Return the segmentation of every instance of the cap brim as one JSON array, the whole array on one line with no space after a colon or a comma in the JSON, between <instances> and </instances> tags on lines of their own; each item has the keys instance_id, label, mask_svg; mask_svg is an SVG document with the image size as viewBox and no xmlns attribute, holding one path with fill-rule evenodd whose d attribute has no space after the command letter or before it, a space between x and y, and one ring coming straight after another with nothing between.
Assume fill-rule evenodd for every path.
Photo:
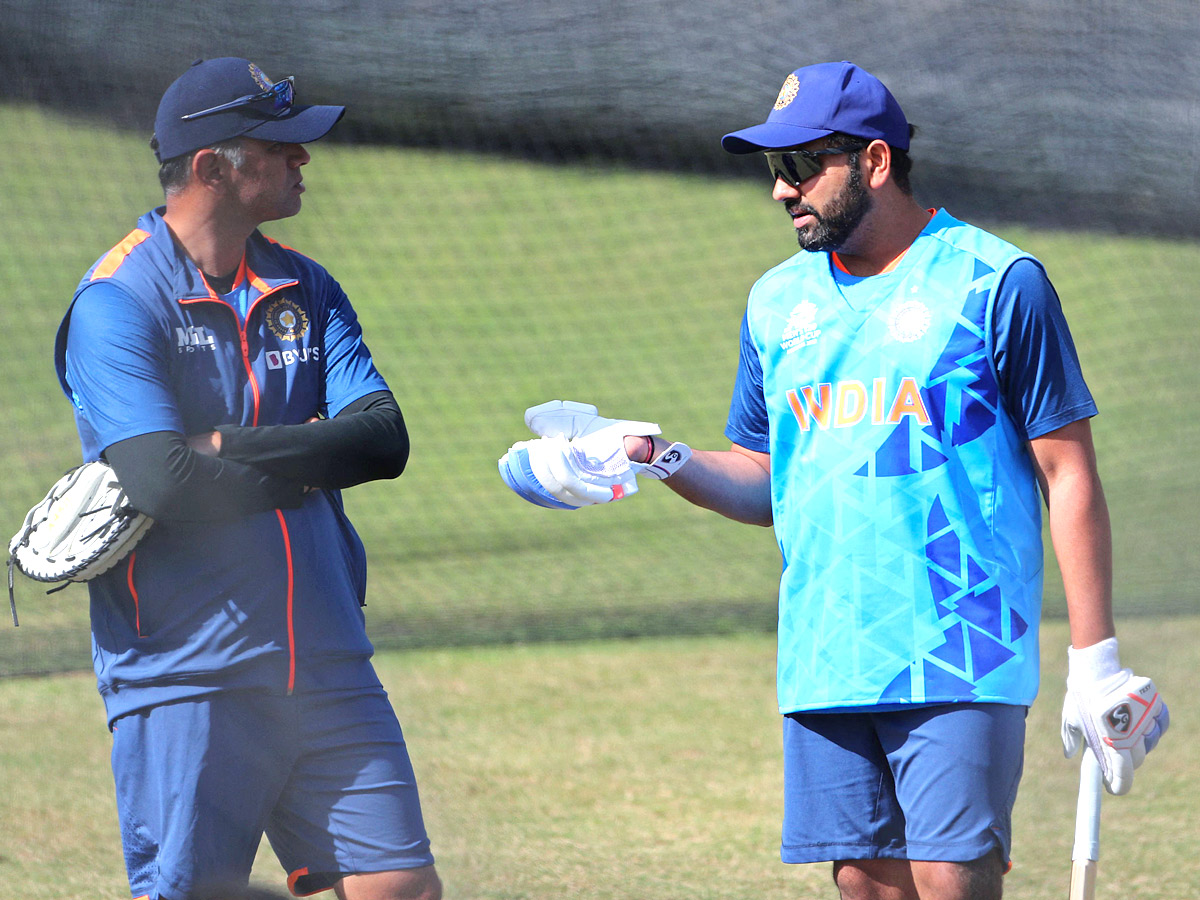
<instances>
[{"instance_id":1,"label":"cap brim","mask_svg":"<svg viewBox=\"0 0 1200 900\"><path fill-rule=\"evenodd\" d=\"M325 136L345 113L345 106L334 106L317 105L294 108L287 116L267 119L242 133L244 136L262 140L289 143L305 143L317 140Z\"/></svg>"},{"instance_id":2,"label":"cap brim","mask_svg":"<svg viewBox=\"0 0 1200 900\"><path fill-rule=\"evenodd\" d=\"M768 150L791 148L827 136L834 132L827 129L818 129L782 123L767 122L727 134L721 139L722 147L727 151L734 154L743 154Z\"/></svg>"}]
</instances>

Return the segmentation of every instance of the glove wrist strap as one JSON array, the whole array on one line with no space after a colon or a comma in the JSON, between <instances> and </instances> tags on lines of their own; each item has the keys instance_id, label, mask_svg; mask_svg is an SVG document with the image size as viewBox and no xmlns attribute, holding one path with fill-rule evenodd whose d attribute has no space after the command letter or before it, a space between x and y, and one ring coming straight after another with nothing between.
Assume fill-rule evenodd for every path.
<instances>
[{"instance_id":1,"label":"glove wrist strap","mask_svg":"<svg viewBox=\"0 0 1200 900\"><path fill-rule=\"evenodd\" d=\"M691 447L679 442L672 443L656 457L652 456L653 462L637 465L637 474L659 480L664 480L672 476L690 460L692 453Z\"/></svg>"}]
</instances>

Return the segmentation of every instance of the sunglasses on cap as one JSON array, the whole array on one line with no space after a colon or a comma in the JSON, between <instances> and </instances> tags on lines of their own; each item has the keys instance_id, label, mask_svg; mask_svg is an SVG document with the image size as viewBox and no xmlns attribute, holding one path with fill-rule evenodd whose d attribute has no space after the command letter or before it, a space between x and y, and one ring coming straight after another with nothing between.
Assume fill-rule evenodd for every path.
<instances>
[{"instance_id":1,"label":"sunglasses on cap","mask_svg":"<svg viewBox=\"0 0 1200 900\"><path fill-rule=\"evenodd\" d=\"M288 76L260 92L247 95L225 103L192 113L181 116L181 120L190 120L269 100L271 104L269 114L278 117L289 112L293 104L295 95L294 86L294 76Z\"/></svg>"},{"instance_id":2,"label":"sunglasses on cap","mask_svg":"<svg viewBox=\"0 0 1200 900\"><path fill-rule=\"evenodd\" d=\"M860 145L834 147L815 150L805 150L801 149L782 151L769 151L764 154L774 180L782 179L790 186L798 189L802 182L819 173L823 167L820 157L845 153L860 149Z\"/></svg>"}]
</instances>

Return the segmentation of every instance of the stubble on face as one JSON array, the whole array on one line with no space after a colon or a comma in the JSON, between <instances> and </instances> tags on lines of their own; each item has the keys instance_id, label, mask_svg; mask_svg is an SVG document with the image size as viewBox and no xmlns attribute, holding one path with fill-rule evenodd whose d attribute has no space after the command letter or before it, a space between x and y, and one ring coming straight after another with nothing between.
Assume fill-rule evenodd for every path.
<instances>
[{"instance_id":1,"label":"stubble on face","mask_svg":"<svg viewBox=\"0 0 1200 900\"><path fill-rule=\"evenodd\" d=\"M247 140L244 163L236 171L235 191L242 207L258 224L294 216L300 211L303 182L299 167L289 164L289 145L272 142Z\"/></svg>"},{"instance_id":2,"label":"stubble on face","mask_svg":"<svg viewBox=\"0 0 1200 900\"><path fill-rule=\"evenodd\" d=\"M856 156L852 154L846 184L827 206L824 213L798 199L786 202L785 209L794 218L803 214L813 217L815 224L795 228L797 241L802 250L811 252L838 251L842 249L870 210L872 200L863 183Z\"/></svg>"}]
</instances>

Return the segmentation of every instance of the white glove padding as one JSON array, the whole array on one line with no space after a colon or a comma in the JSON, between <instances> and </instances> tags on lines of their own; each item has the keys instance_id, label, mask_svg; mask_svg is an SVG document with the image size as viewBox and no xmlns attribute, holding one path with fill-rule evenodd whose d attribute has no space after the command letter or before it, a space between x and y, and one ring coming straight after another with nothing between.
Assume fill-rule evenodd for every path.
<instances>
[{"instance_id":1,"label":"white glove padding","mask_svg":"<svg viewBox=\"0 0 1200 900\"><path fill-rule=\"evenodd\" d=\"M548 508L573 510L585 506L615 501L637 491L636 477L630 472L625 481L597 484L583 478L575 468L570 443L564 436L559 435L514 444L499 460L499 471L507 486L528 502Z\"/></svg>"},{"instance_id":2,"label":"white glove padding","mask_svg":"<svg viewBox=\"0 0 1200 900\"><path fill-rule=\"evenodd\" d=\"M662 433L655 423L611 419L599 416L596 406L572 401L552 400L527 409L525 413L525 423L534 433L546 438L565 438L569 443L571 467L582 477L594 484L613 485L629 481L636 472L624 449L624 436L629 435L648 436Z\"/></svg>"},{"instance_id":3,"label":"white glove padding","mask_svg":"<svg viewBox=\"0 0 1200 900\"><path fill-rule=\"evenodd\" d=\"M1169 712L1152 681L1120 667L1116 637L1080 650L1068 648L1069 671L1062 717L1061 737L1065 756L1072 757L1084 742L1099 759L1107 790L1116 795L1127 793L1132 786L1133 774L1169 727Z\"/></svg>"},{"instance_id":4,"label":"white glove padding","mask_svg":"<svg viewBox=\"0 0 1200 900\"><path fill-rule=\"evenodd\" d=\"M690 458L691 450L683 444L674 443L649 463L636 463L629 459L624 446L625 437L631 435L646 437L662 433L657 423L611 419L599 416L596 406L572 401L554 400L526 409L525 423L540 439L515 443L499 461L500 474L510 489L529 502L549 508L572 509L619 500L638 492L636 476L640 474L660 480L672 474Z\"/></svg>"},{"instance_id":5,"label":"white glove padding","mask_svg":"<svg viewBox=\"0 0 1200 900\"><path fill-rule=\"evenodd\" d=\"M570 440L591 435L615 424L632 427L623 434L641 435L661 434L661 429L654 423L612 419L599 416L596 406L574 401L552 400L529 408L525 411L524 418L527 427L541 437L563 436Z\"/></svg>"},{"instance_id":6,"label":"white glove padding","mask_svg":"<svg viewBox=\"0 0 1200 900\"><path fill-rule=\"evenodd\" d=\"M558 509L578 509L582 504L577 502L569 503L559 499L555 494L535 476L529 458L529 445L534 442L527 441L515 444L499 459L498 466L500 474L506 485L521 497L529 502L542 507Z\"/></svg>"},{"instance_id":7,"label":"white glove padding","mask_svg":"<svg viewBox=\"0 0 1200 900\"><path fill-rule=\"evenodd\" d=\"M554 400L526 409L525 422L534 433L547 437L566 437L570 442L572 466L583 479L597 485L634 484L630 475L643 475L659 480L669 477L691 457L691 450L684 444L674 443L647 464L631 461L625 450L624 438L629 435L646 437L661 434L661 428L655 423L627 420L616 420L599 416L596 406L573 401Z\"/></svg>"}]
</instances>

